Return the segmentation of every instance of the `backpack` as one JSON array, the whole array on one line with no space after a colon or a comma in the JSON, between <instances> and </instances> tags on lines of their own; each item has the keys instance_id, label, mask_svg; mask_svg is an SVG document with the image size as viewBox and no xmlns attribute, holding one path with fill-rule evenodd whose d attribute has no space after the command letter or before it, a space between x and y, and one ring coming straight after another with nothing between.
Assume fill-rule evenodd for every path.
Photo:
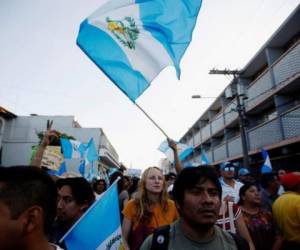
<instances>
[{"instance_id":1,"label":"backpack","mask_svg":"<svg viewBox=\"0 0 300 250\"><path fill-rule=\"evenodd\" d=\"M152 241L151 250L168 250L169 239L170 233L170 225L165 225L167 226L160 227L154 230ZM238 250L250 250L248 243L245 239L235 234L231 233L229 233L232 237L234 240Z\"/></svg>"}]
</instances>

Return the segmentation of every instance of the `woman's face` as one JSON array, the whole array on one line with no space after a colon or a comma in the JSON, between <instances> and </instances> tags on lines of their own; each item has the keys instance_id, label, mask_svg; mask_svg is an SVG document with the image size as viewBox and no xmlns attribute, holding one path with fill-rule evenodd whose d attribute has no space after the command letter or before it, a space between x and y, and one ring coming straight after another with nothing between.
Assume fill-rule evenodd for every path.
<instances>
[{"instance_id":1,"label":"woman's face","mask_svg":"<svg viewBox=\"0 0 300 250\"><path fill-rule=\"evenodd\" d=\"M260 195L256 186L251 186L245 193L244 197L244 201L247 202L251 203L260 204L261 200Z\"/></svg>"},{"instance_id":2,"label":"woman's face","mask_svg":"<svg viewBox=\"0 0 300 250\"><path fill-rule=\"evenodd\" d=\"M145 187L147 191L151 193L158 194L162 192L163 188L164 181L164 177L161 171L157 169L153 168L151 168L148 172L145 179Z\"/></svg>"}]
</instances>

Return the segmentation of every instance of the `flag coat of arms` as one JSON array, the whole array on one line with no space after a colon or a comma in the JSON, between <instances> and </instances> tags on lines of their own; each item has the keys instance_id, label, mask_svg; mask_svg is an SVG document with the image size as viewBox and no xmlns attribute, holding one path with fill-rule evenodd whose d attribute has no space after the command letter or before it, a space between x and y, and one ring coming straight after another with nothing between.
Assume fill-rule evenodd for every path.
<instances>
[{"instance_id":1,"label":"flag coat of arms","mask_svg":"<svg viewBox=\"0 0 300 250\"><path fill-rule=\"evenodd\" d=\"M192 34L201 5L202 0L110 0L81 23L79 34L77 40L77 44L96 65L113 81L116 86L134 102L149 86L152 80L166 67L170 65L174 66L176 70L178 79L180 76L180 61L192 38Z\"/></svg>"},{"instance_id":2,"label":"flag coat of arms","mask_svg":"<svg viewBox=\"0 0 300 250\"><path fill-rule=\"evenodd\" d=\"M62 238L60 242L64 241L68 250L112 250L119 249L121 245L121 227L117 186L117 180L106 192L102 194L100 198L95 201L95 202L75 224Z\"/></svg>"}]
</instances>

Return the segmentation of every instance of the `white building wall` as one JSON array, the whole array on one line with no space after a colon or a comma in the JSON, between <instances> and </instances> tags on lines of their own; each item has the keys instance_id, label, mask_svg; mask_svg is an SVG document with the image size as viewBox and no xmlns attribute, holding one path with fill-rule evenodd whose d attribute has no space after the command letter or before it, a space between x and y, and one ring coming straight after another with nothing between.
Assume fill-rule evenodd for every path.
<instances>
[{"instance_id":1,"label":"white building wall","mask_svg":"<svg viewBox=\"0 0 300 250\"><path fill-rule=\"evenodd\" d=\"M53 120L53 124L52 129L54 129L72 136L83 143L87 143L91 137L93 138L97 149L101 147L100 145L109 145L108 150L110 150L116 161L119 161L117 153L100 128L82 128L74 127L74 116L21 116L6 122L3 136L2 165L6 166L15 165L28 165L30 162L32 146L38 144L39 140L37 133L45 131L47 122L47 120Z\"/></svg>"}]
</instances>

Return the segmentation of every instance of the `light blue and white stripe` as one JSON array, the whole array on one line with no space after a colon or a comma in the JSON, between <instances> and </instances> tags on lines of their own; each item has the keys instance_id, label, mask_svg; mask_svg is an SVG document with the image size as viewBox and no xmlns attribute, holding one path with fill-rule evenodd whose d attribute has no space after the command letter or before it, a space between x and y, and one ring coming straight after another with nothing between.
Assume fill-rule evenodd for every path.
<instances>
[{"instance_id":1,"label":"light blue and white stripe","mask_svg":"<svg viewBox=\"0 0 300 250\"><path fill-rule=\"evenodd\" d=\"M272 170L272 166L268 152L266 150L262 149L261 151L264 161L264 163L261 169L261 172L262 174L267 173L271 173L273 169Z\"/></svg>"},{"instance_id":2,"label":"light blue and white stripe","mask_svg":"<svg viewBox=\"0 0 300 250\"><path fill-rule=\"evenodd\" d=\"M121 242L121 229L120 214L119 209L117 188L116 181L85 213L66 234L60 241L65 241L68 250L72 250L95 249L99 250L112 249L119 249Z\"/></svg>"},{"instance_id":3,"label":"light blue and white stripe","mask_svg":"<svg viewBox=\"0 0 300 250\"><path fill-rule=\"evenodd\" d=\"M180 76L180 61L192 38L192 34L201 4L202 0L110 0L81 23L79 34L77 39L77 43L80 47L101 70L134 102L149 86L152 80L166 67L170 65L174 66L176 70L178 79ZM133 47L124 45L128 41L132 42ZM137 35L133 40L131 34ZM135 33L131 33L134 29Z\"/></svg>"},{"instance_id":4,"label":"light blue and white stripe","mask_svg":"<svg viewBox=\"0 0 300 250\"><path fill-rule=\"evenodd\" d=\"M78 159L83 157L86 147L82 142L74 140L63 138L60 139L63 153L65 159Z\"/></svg>"}]
</instances>

